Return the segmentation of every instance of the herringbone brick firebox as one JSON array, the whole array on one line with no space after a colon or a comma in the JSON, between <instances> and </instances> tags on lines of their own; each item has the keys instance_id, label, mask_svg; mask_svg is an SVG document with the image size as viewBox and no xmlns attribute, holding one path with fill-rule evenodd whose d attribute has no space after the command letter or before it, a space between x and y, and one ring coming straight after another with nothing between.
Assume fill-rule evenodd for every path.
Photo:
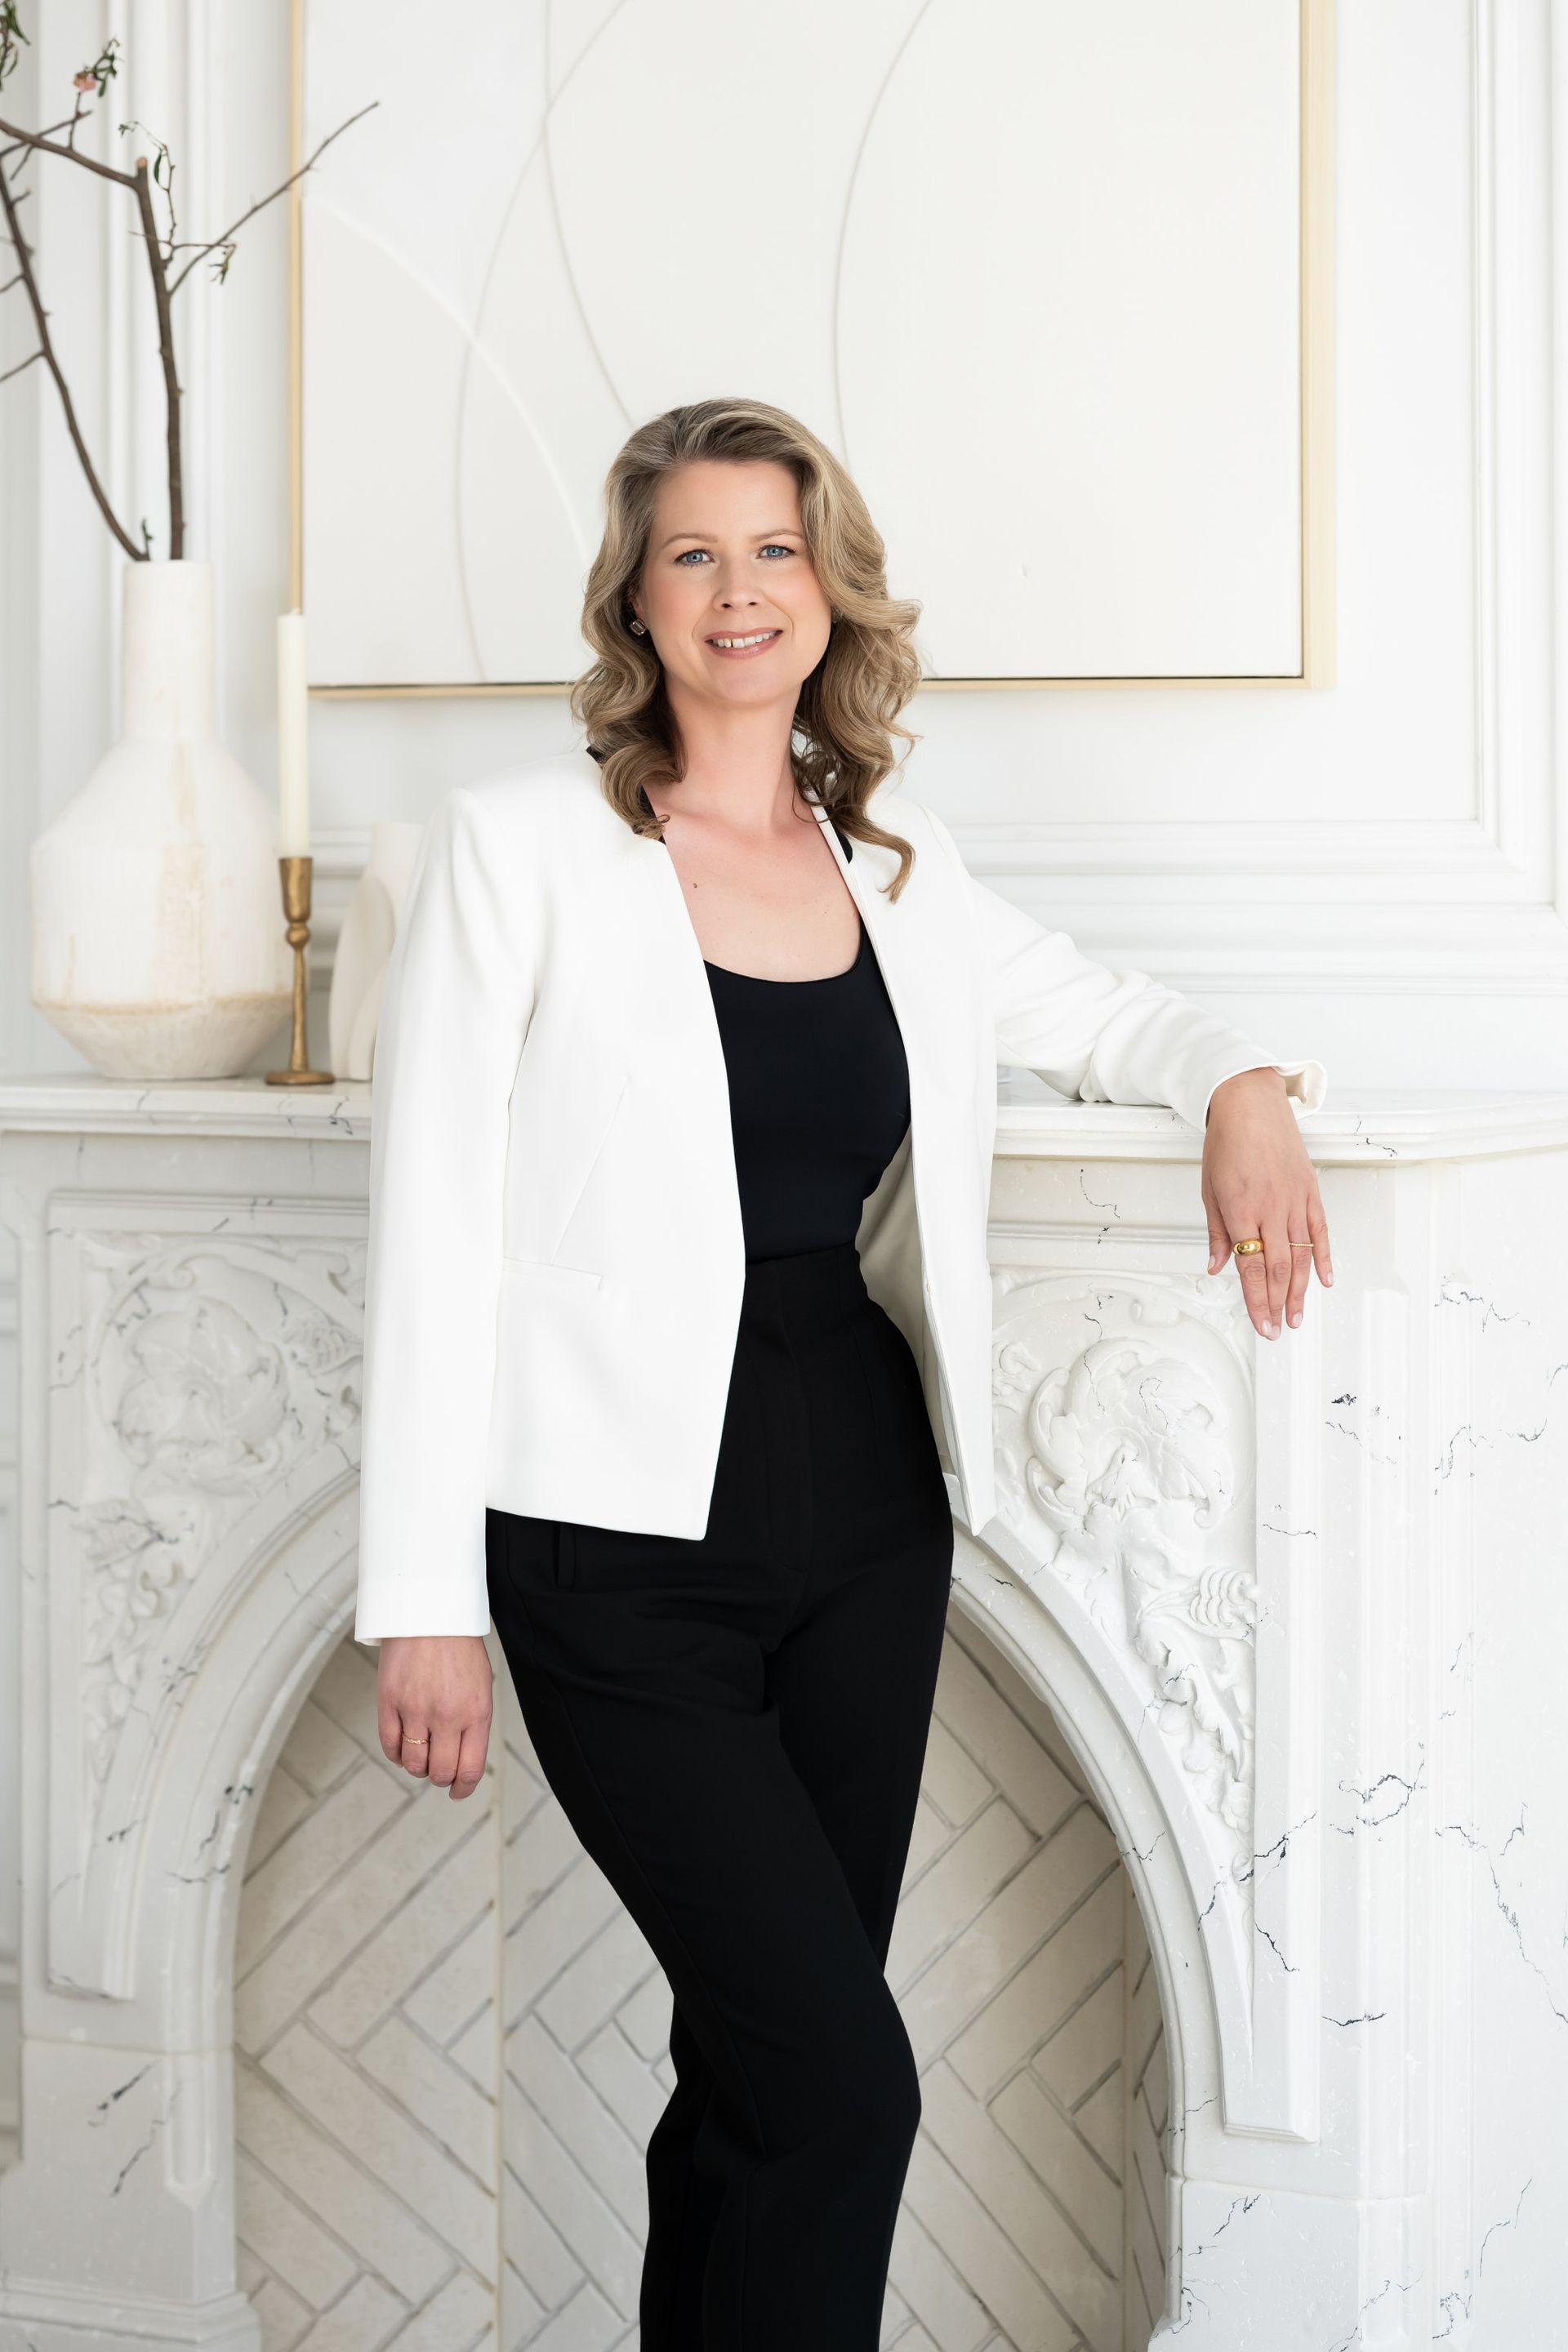
<instances>
[{"instance_id":1,"label":"herringbone brick firebox","mask_svg":"<svg viewBox=\"0 0 1568 2352\"><path fill-rule=\"evenodd\" d=\"M377 2347L415 2305L432 2345L480 2341L499 2282L504 2345L633 2346L646 2207L641 2153L669 2085L668 1989L657 1961L543 1784L499 1656L497 1732L485 1783L462 1806L413 1782L381 1756L371 1654L348 1639L332 1653L275 1767L256 1827L240 1906L236 1967L237 2217L243 2284L261 2317L266 2352L290 2352L331 2312L334 2345ZM1165 2103L1161 2027L1149 1955L1116 1846L1044 1704L954 1611L889 1970L922 2067L924 2117L894 2248L883 2341L910 2352L1114 2352L1146 2342L1163 2296Z\"/></svg>"}]
</instances>

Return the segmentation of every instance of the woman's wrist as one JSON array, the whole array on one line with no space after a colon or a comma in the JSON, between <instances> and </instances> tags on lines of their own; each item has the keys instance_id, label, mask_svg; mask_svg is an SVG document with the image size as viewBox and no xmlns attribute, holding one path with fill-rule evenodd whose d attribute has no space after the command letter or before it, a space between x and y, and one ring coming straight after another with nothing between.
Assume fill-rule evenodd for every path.
<instances>
[{"instance_id":1,"label":"woman's wrist","mask_svg":"<svg viewBox=\"0 0 1568 2352\"><path fill-rule=\"evenodd\" d=\"M1223 1102L1233 1103L1252 1099L1260 1100L1277 1096L1283 1100L1289 1097L1284 1075L1271 1065L1260 1065L1234 1074L1219 1082L1211 1094L1205 1122L1206 1127L1216 1104Z\"/></svg>"}]
</instances>

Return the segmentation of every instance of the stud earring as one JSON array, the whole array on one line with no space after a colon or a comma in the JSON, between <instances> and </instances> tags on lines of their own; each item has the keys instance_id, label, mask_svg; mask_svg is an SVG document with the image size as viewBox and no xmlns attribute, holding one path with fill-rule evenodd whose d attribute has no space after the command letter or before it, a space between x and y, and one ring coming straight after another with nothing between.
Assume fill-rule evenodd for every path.
<instances>
[{"instance_id":1,"label":"stud earring","mask_svg":"<svg viewBox=\"0 0 1568 2352\"><path fill-rule=\"evenodd\" d=\"M630 621L630 627L633 632L639 635L647 635L645 625L641 620L634 616Z\"/></svg>"}]
</instances>

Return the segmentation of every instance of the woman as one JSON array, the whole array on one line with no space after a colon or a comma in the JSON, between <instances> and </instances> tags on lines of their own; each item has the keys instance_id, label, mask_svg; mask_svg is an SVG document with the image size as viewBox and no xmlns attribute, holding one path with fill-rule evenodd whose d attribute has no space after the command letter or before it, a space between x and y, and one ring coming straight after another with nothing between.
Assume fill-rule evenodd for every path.
<instances>
[{"instance_id":1,"label":"woman","mask_svg":"<svg viewBox=\"0 0 1568 2352\"><path fill-rule=\"evenodd\" d=\"M464 1797L482 1774L492 1706L485 1633L492 1620L546 1778L668 1975L677 2084L647 2151L649 2222L640 2308L642 2352L874 2352L893 2225L921 2106L911 2050L883 1972L921 1770L952 1568L952 1487L972 1527L992 1517L986 1209L998 1061L1030 1066L1087 1098L1172 1103L1201 1127L1212 1274L1235 1246L1251 1318L1264 1338L1300 1321L1310 1264L1330 1280L1327 1231L1293 1107L1321 1096L1317 1064L1281 1064L1142 975L1114 976L969 877L940 820L906 795L883 794L898 710L918 684L913 605L888 598L882 543L844 469L803 425L763 404L716 399L671 411L634 434L613 466L583 627L600 658L573 691L589 748L447 793L431 818L388 975L374 1078L358 1638L379 1642L379 1728L387 1757Z\"/></svg>"}]
</instances>

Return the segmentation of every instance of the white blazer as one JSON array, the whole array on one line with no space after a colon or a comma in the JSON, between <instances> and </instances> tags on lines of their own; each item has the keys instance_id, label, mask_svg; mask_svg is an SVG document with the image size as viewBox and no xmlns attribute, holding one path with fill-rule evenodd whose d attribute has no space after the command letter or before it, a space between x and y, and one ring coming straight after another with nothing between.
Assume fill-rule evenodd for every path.
<instances>
[{"instance_id":1,"label":"white blazer","mask_svg":"<svg viewBox=\"0 0 1568 2352\"><path fill-rule=\"evenodd\" d=\"M595 760L574 750L445 793L426 823L388 971L374 1067L356 1638L488 1631L485 1507L696 1538L705 1532L742 1301L744 1253L725 1062L703 961L673 858L658 838L637 836L605 801ZM987 1235L998 1064L1026 1066L1086 1100L1172 1105L1199 1129L1220 1081L1269 1059L1244 1036L1142 973L1114 974L970 876L941 819L903 791L884 783L872 812L915 848L914 867L896 904L879 887L896 866L889 852L857 842L848 859L822 806L812 803L863 918L899 1022L909 1065L910 1129L866 1205L858 1237L867 1287L900 1328L922 1367L933 1431L973 1528L994 1515ZM1321 1066L1277 1062L1300 1109L1322 1099Z\"/></svg>"}]
</instances>

